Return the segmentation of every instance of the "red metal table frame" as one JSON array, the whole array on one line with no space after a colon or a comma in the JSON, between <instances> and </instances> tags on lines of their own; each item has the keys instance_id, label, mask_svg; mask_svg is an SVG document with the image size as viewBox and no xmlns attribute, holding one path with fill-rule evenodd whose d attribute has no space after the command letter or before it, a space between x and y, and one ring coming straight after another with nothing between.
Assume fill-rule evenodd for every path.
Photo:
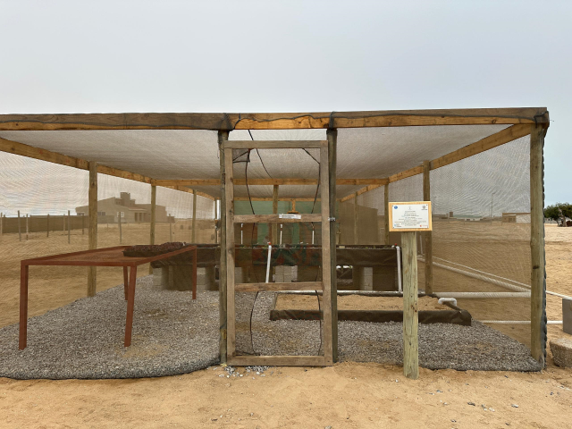
<instances>
[{"instance_id":1,"label":"red metal table frame","mask_svg":"<svg viewBox=\"0 0 572 429\"><path fill-rule=\"evenodd\" d=\"M132 246L118 246L113 247L55 255L25 260L21 261L20 313L19 334L19 350L25 349L27 345L28 294L29 266L82 266L123 267L124 281L124 295L127 302L127 310L124 346L128 348L131 344L136 278L138 266L162 259L166 259L186 252L193 251L193 274L192 299L196 299L197 271L197 246L187 246L174 251L150 257L125 257L122 251Z\"/></svg>"}]
</instances>

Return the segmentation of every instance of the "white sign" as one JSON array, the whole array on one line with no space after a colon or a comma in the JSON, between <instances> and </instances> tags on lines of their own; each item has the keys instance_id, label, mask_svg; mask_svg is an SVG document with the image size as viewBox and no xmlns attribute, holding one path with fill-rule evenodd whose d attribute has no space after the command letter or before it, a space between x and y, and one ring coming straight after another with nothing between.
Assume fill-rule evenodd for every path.
<instances>
[{"instance_id":1,"label":"white sign","mask_svg":"<svg viewBox=\"0 0 572 429\"><path fill-rule=\"evenodd\" d=\"M279 219L301 219L301 215L299 214L279 214Z\"/></svg>"},{"instance_id":2,"label":"white sign","mask_svg":"<svg viewBox=\"0 0 572 429\"><path fill-rule=\"evenodd\" d=\"M404 232L407 231L432 231L431 204L430 200L425 202L393 202L389 203L390 225L390 231Z\"/></svg>"}]
</instances>

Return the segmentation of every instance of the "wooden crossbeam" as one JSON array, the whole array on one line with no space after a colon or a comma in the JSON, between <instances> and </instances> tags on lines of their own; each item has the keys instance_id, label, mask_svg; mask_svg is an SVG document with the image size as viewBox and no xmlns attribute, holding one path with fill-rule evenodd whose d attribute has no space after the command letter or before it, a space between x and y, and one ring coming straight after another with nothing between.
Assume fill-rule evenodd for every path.
<instances>
[{"instance_id":1,"label":"wooden crossbeam","mask_svg":"<svg viewBox=\"0 0 572 429\"><path fill-rule=\"evenodd\" d=\"M318 179L294 178L267 178L257 179L248 178L248 186L254 186L259 185L268 186L293 185L297 186L301 185L316 186L318 183ZM159 186L220 186L220 179L197 179L165 180L157 179L152 181L152 184ZM381 179L378 178L366 179L348 178L350 179L336 179L337 186L344 185L356 186L363 185L384 185L389 180L385 178ZM241 186L246 185L246 180L234 178L233 184Z\"/></svg>"},{"instance_id":2,"label":"wooden crossbeam","mask_svg":"<svg viewBox=\"0 0 572 429\"><path fill-rule=\"evenodd\" d=\"M219 130L276 129L310 129L413 126L494 124L532 124L549 125L548 111L543 107L526 108L443 109L429 110L365 111L355 112L275 113L125 113L107 114L0 114L0 131L5 130L130 130L153 129Z\"/></svg>"},{"instance_id":3,"label":"wooden crossbeam","mask_svg":"<svg viewBox=\"0 0 572 429\"><path fill-rule=\"evenodd\" d=\"M269 283L237 283L235 286L235 292L251 292L268 291L301 290L312 290L321 291L323 290L323 286L322 282L273 282Z\"/></svg>"},{"instance_id":4,"label":"wooden crossbeam","mask_svg":"<svg viewBox=\"0 0 572 429\"><path fill-rule=\"evenodd\" d=\"M292 149L315 148L319 148L321 143L319 140L233 140L225 142L224 148L241 149L250 149L254 148L261 149Z\"/></svg>"},{"instance_id":5,"label":"wooden crossbeam","mask_svg":"<svg viewBox=\"0 0 572 429\"><path fill-rule=\"evenodd\" d=\"M298 218L282 217L285 216L289 216L291 215L268 214L266 215L234 215L234 223L313 223L317 223L322 222L322 214L304 214L294 215Z\"/></svg>"}]
</instances>

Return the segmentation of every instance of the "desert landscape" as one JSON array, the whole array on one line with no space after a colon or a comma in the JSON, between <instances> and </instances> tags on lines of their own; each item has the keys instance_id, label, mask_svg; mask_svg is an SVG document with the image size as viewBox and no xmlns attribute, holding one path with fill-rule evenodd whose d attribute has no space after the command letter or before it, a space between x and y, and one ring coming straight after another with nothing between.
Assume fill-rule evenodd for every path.
<instances>
[{"instance_id":1,"label":"desert landscape","mask_svg":"<svg viewBox=\"0 0 572 429\"><path fill-rule=\"evenodd\" d=\"M219 366L184 375L149 379L107 380L37 380L25 381L0 378L0 427L14 428L105 427L154 427L311 428L342 428L417 427L440 428L504 427L535 428L569 427L572 404L572 371L555 366L548 350L548 367L540 373L488 372L421 369L419 380L414 381L404 378L401 367L366 363L343 363L327 368L271 368L261 371L240 369L238 378ZM87 237L74 230L71 245L63 233L45 241L42 234L31 235L28 241L18 242L17 235L4 235L0 246L2 250L0 302L0 327L18 322L18 260L35 256L79 250L87 246ZM85 269L34 268L30 281L30 316L38 315L86 296ZM569 279L572 272L572 229L546 226L547 290L572 296L572 285ZM120 270L98 270L98 291L123 283ZM124 244L132 244L148 240L144 225L129 225L123 230ZM549 320L562 320L561 299L548 295L547 312ZM100 225L100 246L118 245L117 231ZM561 325L549 325L548 339L564 337ZM169 230L163 226L157 242L169 240ZM146 275L149 271L143 266L138 275ZM189 240L180 236L174 235L174 240Z\"/></svg>"}]
</instances>

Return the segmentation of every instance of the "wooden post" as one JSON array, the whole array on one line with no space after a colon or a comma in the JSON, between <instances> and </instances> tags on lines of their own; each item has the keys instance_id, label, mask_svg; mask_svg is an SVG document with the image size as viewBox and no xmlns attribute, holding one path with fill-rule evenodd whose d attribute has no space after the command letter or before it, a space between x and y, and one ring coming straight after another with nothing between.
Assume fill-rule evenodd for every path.
<instances>
[{"instance_id":1,"label":"wooden post","mask_svg":"<svg viewBox=\"0 0 572 429\"><path fill-rule=\"evenodd\" d=\"M416 236L417 232L401 232L401 238L403 258L403 349L404 375L408 378L417 379L419 375L418 360L418 288Z\"/></svg>"},{"instance_id":2,"label":"wooden post","mask_svg":"<svg viewBox=\"0 0 572 429\"><path fill-rule=\"evenodd\" d=\"M225 152L223 148L223 142L227 140L229 135L228 131L218 131L218 138L220 165L221 192L220 209L220 242L221 240L220 248L219 285L220 336L219 339L220 359L221 363L227 363L227 261L226 242L226 204L225 200L226 188L225 157Z\"/></svg>"},{"instance_id":3,"label":"wooden post","mask_svg":"<svg viewBox=\"0 0 572 429\"><path fill-rule=\"evenodd\" d=\"M196 242L196 213L197 199L197 195L195 191L193 189L193 199L192 220L192 234L191 241L194 245Z\"/></svg>"},{"instance_id":4,"label":"wooden post","mask_svg":"<svg viewBox=\"0 0 572 429\"><path fill-rule=\"evenodd\" d=\"M29 237L29 214L26 214L26 241L28 241Z\"/></svg>"},{"instance_id":5,"label":"wooden post","mask_svg":"<svg viewBox=\"0 0 572 429\"><path fill-rule=\"evenodd\" d=\"M278 201L279 189L279 185L274 185L273 188L272 213L274 214L278 214ZM273 223L271 229L271 238L270 240L274 245L278 245L278 225L277 223Z\"/></svg>"},{"instance_id":6,"label":"wooden post","mask_svg":"<svg viewBox=\"0 0 572 429\"><path fill-rule=\"evenodd\" d=\"M0 239L2 238L3 232L3 213L0 213Z\"/></svg>"},{"instance_id":7,"label":"wooden post","mask_svg":"<svg viewBox=\"0 0 572 429\"><path fill-rule=\"evenodd\" d=\"M97 199L98 195L97 172L97 163L93 162L89 162L89 191L88 204L89 206L88 211L89 215L88 232L88 246L89 250L97 249L97 232L98 224ZM94 296L96 292L96 267L88 267L88 288L87 292L88 296Z\"/></svg>"},{"instance_id":8,"label":"wooden post","mask_svg":"<svg viewBox=\"0 0 572 429\"><path fill-rule=\"evenodd\" d=\"M157 190L155 185L151 185L151 208L150 231L150 245L155 245L155 239L156 217L156 196ZM149 274L153 274L153 269L150 263L149 268Z\"/></svg>"},{"instance_id":9,"label":"wooden post","mask_svg":"<svg viewBox=\"0 0 572 429\"><path fill-rule=\"evenodd\" d=\"M358 204L357 199L358 195L356 192L354 202L354 208L353 219L354 223L353 228L354 242L353 244L357 245L359 241L358 238Z\"/></svg>"},{"instance_id":10,"label":"wooden post","mask_svg":"<svg viewBox=\"0 0 572 429\"><path fill-rule=\"evenodd\" d=\"M425 293L429 294L433 293L433 272L432 231L423 232L423 237L424 241L423 245L425 253ZM430 161L424 161L423 166L423 197L424 201L431 201L430 184Z\"/></svg>"},{"instance_id":11,"label":"wooden post","mask_svg":"<svg viewBox=\"0 0 572 429\"><path fill-rule=\"evenodd\" d=\"M65 236L66 229L65 218L65 211L63 215L62 213L62 231Z\"/></svg>"},{"instance_id":12,"label":"wooden post","mask_svg":"<svg viewBox=\"0 0 572 429\"><path fill-rule=\"evenodd\" d=\"M47 217L46 229L47 231L47 238L49 238L50 224L50 216L48 212Z\"/></svg>"},{"instance_id":13,"label":"wooden post","mask_svg":"<svg viewBox=\"0 0 572 429\"><path fill-rule=\"evenodd\" d=\"M85 225L84 226L85 214L83 213L81 213L81 223L82 231L82 235L84 235L84 231Z\"/></svg>"},{"instance_id":14,"label":"wooden post","mask_svg":"<svg viewBox=\"0 0 572 429\"><path fill-rule=\"evenodd\" d=\"M385 212L384 219L384 232L385 240L384 244L387 245L391 244L390 243L389 218L389 184L385 184L384 187L384 214Z\"/></svg>"},{"instance_id":15,"label":"wooden post","mask_svg":"<svg viewBox=\"0 0 572 429\"><path fill-rule=\"evenodd\" d=\"M72 211L68 210L68 244L71 244L71 212Z\"/></svg>"},{"instance_id":16,"label":"wooden post","mask_svg":"<svg viewBox=\"0 0 572 429\"><path fill-rule=\"evenodd\" d=\"M21 220L20 214L20 210L18 210L18 227L19 241L21 241L21 227L20 218Z\"/></svg>"},{"instance_id":17,"label":"wooden post","mask_svg":"<svg viewBox=\"0 0 572 429\"><path fill-rule=\"evenodd\" d=\"M217 205L219 200L215 200L214 203L214 243L217 244L218 242L218 238L217 219Z\"/></svg>"},{"instance_id":18,"label":"wooden post","mask_svg":"<svg viewBox=\"0 0 572 429\"><path fill-rule=\"evenodd\" d=\"M118 220L119 238L119 243L122 244L122 211L118 212Z\"/></svg>"},{"instance_id":19,"label":"wooden post","mask_svg":"<svg viewBox=\"0 0 572 429\"><path fill-rule=\"evenodd\" d=\"M172 224L171 220L169 218L169 241L171 242L173 241Z\"/></svg>"},{"instance_id":20,"label":"wooden post","mask_svg":"<svg viewBox=\"0 0 572 429\"><path fill-rule=\"evenodd\" d=\"M332 347L332 359L335 363L338 359L338 317L337 294L337 272L336 268L337 264L336 251L336 206L337 202L336 193L337 165L337 129L327 129L328 151L329 199L329 209L328 213L329 219L325 219L325 213L322 211L323 220L321 221L323 226L327 221L329 225L330 241L330 267L331 273L330 278L331 290L330 294L331 306L331 325ZM321 193L326 191L323 187ZM329 286L324 283L324 287ZM324 234L324 229L321 233Z\"/></svg>"},{"instance_id":21,"label":"wooden post","mask_svg":"<svg viewBox=\"0 0 572 429\"><path fill-rule=\"evenodd\" d=\"M546 363L546 323L545 300L546 280L544 238L544 217L543 213L544 203L544 166L543 153L545 130L539 126L532 126L530 141L530 181L531 203L531 265L532 269L531 276L531 355L544 367Z\"/></svg>"}]
</instances>

